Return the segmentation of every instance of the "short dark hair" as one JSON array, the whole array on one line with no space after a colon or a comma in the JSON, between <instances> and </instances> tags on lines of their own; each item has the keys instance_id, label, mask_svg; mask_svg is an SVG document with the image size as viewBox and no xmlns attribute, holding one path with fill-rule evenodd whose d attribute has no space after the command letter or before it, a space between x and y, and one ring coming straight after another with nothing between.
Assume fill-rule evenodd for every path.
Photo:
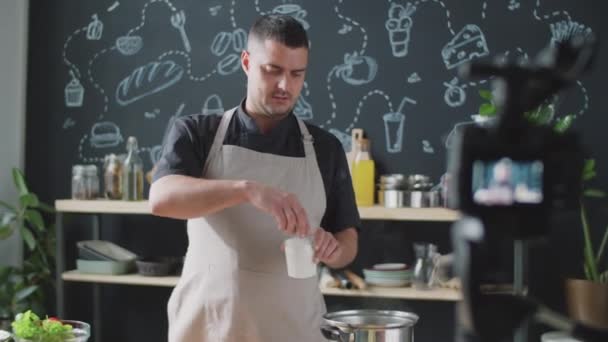
<instances>
[{"instance_id":1,"label":"short dark hair","mask_svg":"<svg viewBox=\"0 0 608 342\"><path fill-rule=\"evenodd\" d=\"M307 34L302 25L294 18L288 15L277 15L273 14L262 16L255 21L249 32L249 40L256 39L260 41L264 41L268 39L281 43L291 48L298 48L303 47L308 48L309 44Z\"/></svg>"}]
</instances>

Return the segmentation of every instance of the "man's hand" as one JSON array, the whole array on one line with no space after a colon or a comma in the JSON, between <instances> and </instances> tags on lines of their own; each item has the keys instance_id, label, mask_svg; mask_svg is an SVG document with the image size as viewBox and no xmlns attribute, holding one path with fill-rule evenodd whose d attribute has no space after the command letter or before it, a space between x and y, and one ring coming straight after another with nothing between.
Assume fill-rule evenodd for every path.
<instances>
[{"instance_id":1,"label":"man's hand","mask_svg":"<svg viewBox=\"0 0 608 342\"><path fill-rule=\"evenodd\" d=\"M322 228L318 228L314 230L314 244L314 263L322 262L326 264L334 264L340 257L342 253L342 249L338 240L334 236L334 235L326 231Z\"/></svg>"},{"instance_id":2,"label":"man's hand","mask_svg":"<svg viewBox=\"0 0 608 342\"><path fill-rule=\"evenodd\" d=\"M273 216L276 221L278 228L288 234L292 235L296 234L302 237L308 235L310 228L306 212L295 195L290 193L284 192L256 182L248 182L246 188L247 197L249 202L255 207Z\"/></svg>"}]
</instances>

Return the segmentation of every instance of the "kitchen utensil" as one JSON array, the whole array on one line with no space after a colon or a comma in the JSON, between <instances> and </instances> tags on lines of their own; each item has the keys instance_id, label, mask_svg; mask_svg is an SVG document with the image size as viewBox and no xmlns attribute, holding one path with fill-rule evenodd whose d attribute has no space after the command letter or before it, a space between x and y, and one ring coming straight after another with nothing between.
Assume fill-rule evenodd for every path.
<instances>
[{"instance_id":1,"label":"kitchen utensil","mask_svg":"<svg viewBox=\"0 0 608 342\"><path fill-rule=\"evenodd\" d=\"M180 11L176 13L171 16L171 22L172 26L180 31L180 33L185 49L187 52L191 52L191 46L188 38L185 31L184 27L186 20L185 14L183 10L180 10Z\"/></svg>"},{"instance_id":2,"label":"kitchen utensil","mask_svg":"<svg viewBox=\"0 0 608 342\"><path fill-rule=\"evenodd\" d=\"M389 342L414 342L414 326L419 319L418 315L409 312L380 310L348 310L328 313L323 316L324 323L321 327L321 331L325 338L333 341L348 342L352 341L363 342Z\"/></svg>"},{"instance_id":3,"label":"kitchen utensil","mask_svg":"<svg viewBox=\"0 0 608 342\"><path fill-rule=\"evenodd\" d=\"M357 289L364 290L368 287L364 279L360 277L356 274L353 272L349 270L344 270L344 274L348 279Z\"/></svg>"},{"instance_id":4,"label":"kitchen utensil","mask_svg":"<svg viewBox=\"0 0 608 342\"><path fill-rule=\"evenodd\" d=\"M404 206L405 200L404 202L406 192L402 190L389 189L385 190L382 189L377 192L379 204L387 208L399 208Z\"/></svg>"},{"instance_id":5,"label":"kitchen utensil","mask_svg":"<svg viewBox=\"0 0 608 342\"><path fill-rule=\"evenodd\" d=\"M309 238L292 237L285 241L285 252L288 275L293 278L308 278L316 275L316 265L313 260L313 251L312 244Z\"/></svg>"}]
</instances>

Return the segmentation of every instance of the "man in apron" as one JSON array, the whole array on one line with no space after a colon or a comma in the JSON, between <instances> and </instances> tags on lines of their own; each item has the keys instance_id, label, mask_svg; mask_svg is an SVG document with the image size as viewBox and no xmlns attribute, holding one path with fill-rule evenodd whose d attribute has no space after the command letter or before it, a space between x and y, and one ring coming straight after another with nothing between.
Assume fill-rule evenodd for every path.
<instances>
[{"instance_id":1,"label":"man in apron","mask_svg":"<svg viewBox=\"0 0 608 342\"><path fill-rule=\"evenodd\" d=\"M340 143L333 135L300 120L292 112L303 86L308 59L308 38L302 26L290 16L272 15L259 18L249 32L247 51L242 52L241 63L247 78L247 96L239 106L219 116L193 115L177 119L167 137L149 197L153 214L187 220L189 244L182 275L168 302L169 342L229 341L323 341L320 326L325 309L317 278L293 279L288 276L282 246L284 240L292 235L311 236L314 242L314 259L334 269L351 263L357 252L357 239L360 223L345 155Z\"/></svg>"}]
</instances>

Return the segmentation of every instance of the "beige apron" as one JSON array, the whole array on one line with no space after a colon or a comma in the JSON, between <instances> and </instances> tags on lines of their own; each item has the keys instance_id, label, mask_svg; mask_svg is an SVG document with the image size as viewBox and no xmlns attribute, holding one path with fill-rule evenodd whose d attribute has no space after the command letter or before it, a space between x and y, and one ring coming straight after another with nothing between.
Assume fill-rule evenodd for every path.
<instances>
[{"instance_id":1,"label":"beige apron","mask_svg":"<svg viewBox=\"0 0 608 342\"><path fill-rule=\"evenodd\" d=\"M284 254L279 247L288 236L279 231L273 218L249 204L241 204L204 217L188 220L189 245L182 275L168 302L169 342L236 341L258 342L281 341L325 341L320 332L320 326L325 309L325 303L319 289L317 276L305 280L288 278ZM310 227L319 227L326 205L325 191L313 146L312 138L303 122L298 118L299 127L303 138L305 158L288 157L259 152L232 145L223 145L224 138L235 109L224 113L205 164L203 177L209 179L244 179L256 181L295 194L308 214Z\"/></svg>"}]
</instances>

